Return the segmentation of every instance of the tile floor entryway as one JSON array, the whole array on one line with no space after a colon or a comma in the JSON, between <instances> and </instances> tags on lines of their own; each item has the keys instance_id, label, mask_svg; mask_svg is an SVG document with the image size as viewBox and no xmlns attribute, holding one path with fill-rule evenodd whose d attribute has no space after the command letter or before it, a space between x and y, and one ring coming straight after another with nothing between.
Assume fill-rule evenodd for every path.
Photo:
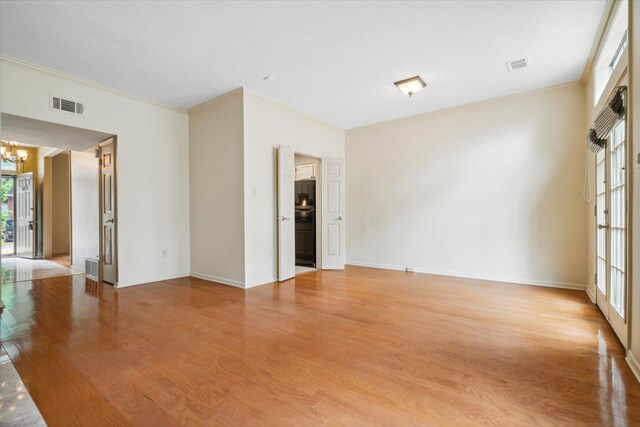
<instances>
[{"instance_id":1,"label":"tile floor entryway","mask_svg":"<svg viewBox=\"0 0 640 427\"><path fill-rule=\"evenodd\" d=\"M0 343L0 425L5 426L28 426L38 427L47 425L20 377L13 364L3 345Z\"/></svg>"},{"instance_id":2,"label":"tile floor entryway","mask_svg":"<svg viewBox=\"0 0 640 427\"><path fill-rule=\"evenodd\" d=\"M69 268L70 266L68 256L56 257L51 260L35 259L28 259L17 257L3 257L1 261L2 279L1 283L9 283L63 276L67 276L77 274L83 274Z\"/></svg>"}]
</instances>

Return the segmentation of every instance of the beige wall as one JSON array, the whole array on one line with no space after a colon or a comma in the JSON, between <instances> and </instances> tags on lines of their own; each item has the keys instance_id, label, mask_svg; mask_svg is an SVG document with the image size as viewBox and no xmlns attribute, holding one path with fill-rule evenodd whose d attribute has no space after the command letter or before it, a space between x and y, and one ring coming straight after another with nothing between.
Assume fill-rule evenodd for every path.
<instances>
[{"instance_id":1,"label":"beige wall","mask_svg":"<svg viewBox=\"0 0 640 427\"><path fill-rule=\"evenodd\" d=\"M246 288L275 281L277 274L277 149L279 145L290 146L295 152L316 157L344 157L345 132L321 121L295 111L259 94L244 89L245 138L244 145L245 250Z\"/></svg>"},{"instance_id":2,"label":"beige wall","mask_svg":"<svg viewBox=\"0 0 640 427\"><path fill-rule=\"evenodd\" d=\"M399 269L414 267L418 271L507 281L583 288L587 280L585 203L582 196L585 157L584 148L584 97L582 84L578 83L527 94L387 122L347 131L346 137L347 233L347 263Z\"/></svg>"},{"instance_id":3,"label":"beige wall","mask_svg":"<svg viewBox=\"0 0 640 427\"><path fill-rule=\"evenodd\" d=\"M190 207L184 206L184 212L190 214L191 246L191 274L197 277L243 287L245 277L244 236L243 165L243 96L241 91L236 91L205 105L190 110L189 121L190 144L189 149Z\"/></svg>"},{"instance_id":4,"label":"beige wall","mask_svg":"<svg viewBox=\"0 0 640 427\"><path fill-rule=\"evenodd\" d=\"M2 58L0 62L0 111L20 116L117 135L118 197L118 283L120 287L187 276L189 272L189 224L186 211L189 204L189 160L186 154L189 149L188 116L186 112L78 79L18 61ZM65 98L83 100L85 113L82 117L50 109L48 100L52 91ZM163 257L163 249L168 249L168 257Z\"/></svg>"},{"instance_id":5,"label":"beige wall","mask_svg":"<svg viewBox=\"0 0 640 427\"><path fill-rule=\"evenodd\" d=\"M72 151L70 155L72 236L72 267L76 270L85 272L85 258L90 257L99 257L99 193L98 160L93 153Z\"/></svg>"},{"instance_id":6,"label":"beige wall","mask_svg":"<svg viewBox=\"0 0 640 427\"><path fill-rule=\"evenodd\" d=\"M57 155L52 158L52 250L53 255L60 254L68 254L70 251L70 183L69 152L64 152Z\"/></svg>"}]
</instances>

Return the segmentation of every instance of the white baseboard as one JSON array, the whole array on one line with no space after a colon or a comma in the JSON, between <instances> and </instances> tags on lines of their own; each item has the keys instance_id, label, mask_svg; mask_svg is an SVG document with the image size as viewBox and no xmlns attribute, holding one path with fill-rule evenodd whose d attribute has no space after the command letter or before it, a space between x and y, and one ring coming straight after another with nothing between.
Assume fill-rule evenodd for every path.
<instances>
[{"instance_id":1,"label":"white baseboard","mask_svg":"<svg viewBox=\"0 0 640 427\"><path fill-rule=\"evenodd\" d=\"M190 276L197 278L226 285L244 289L245 285L244 283L236 280L215 276L204 274L193 272L191 272Z\"/></svg>"},{"instance_id":2,"label":"white baseboard","mask_svg":"<svg viewBox=\"0 0 640 427\"><path fill-rule=\"evenodd\" d=\"M636 377L636 378L640 383L640 363L638 360L631 351L632 350L627 350L627 354L625 359Z\"/></svg>"},{"instance_id":3,"label":"white baseboard","mask_svg":"<svg viewBox=\"0 0 640 427\"><path fill-rule=\"evenodd\" d=\"M596 304L596 300L595 296L589 287L587 286L585 290L585 291L593 304Z\"/></svg>"},{"instance_id":4,"label":"white baseboard","mask_svg":"<svg viewBox=\"0 0 640 427\"><path fill-rule=\"evenodd\" d=\"M414 272L418 273L438 275L464 278L482 280L501 282L515 284L549 287L584 291L588 288L585 284L581 284L558 282L523 279L519 279L499 277L494 277L479 275L471 275L463 273L440 271L432 271L424 269L416 268ZM406 270L405 266L370 263L357 261L347 261L346 264L350 265L373 268L402 271Z\"/></svg>"}]
</instances>

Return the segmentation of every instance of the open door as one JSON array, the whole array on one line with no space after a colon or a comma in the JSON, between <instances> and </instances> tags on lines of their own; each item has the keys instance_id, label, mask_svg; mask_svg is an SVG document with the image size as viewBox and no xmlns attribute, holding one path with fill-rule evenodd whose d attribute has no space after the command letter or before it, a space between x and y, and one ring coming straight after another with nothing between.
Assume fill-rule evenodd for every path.
<instances>
[{"instance_id":1,"label":"open door","mask_svg":"<svg viewBox=\"0 0 640 427\"><path fill-rule=\"evenodd\" d=\"M284 146L280 146L278 152L278 215L277 219L278 223L278 280L283 281L291 278L295 276L295 231L294 218L295 214L294 205L294 173L295 169L294 162L294 152L291 148Z\"/></svg>"},{"instance_id":2,"label":"open door","mask_svg":"<svg viewBox=\"0 0 640 427\"><path fill-rule=\"evenodd\" d=\"M338 158L322 158L322 240L322 269L344 269L345 259L345 227L344 223L345 209L345 182L344 159Z\"/></svg>"},{"instance_id":3,"label":"open door","mask_svg":"<svg viewBox=\"0 0 640 427\"><path fill-rule=\"evenodd\" d=\"M20 257L29 258L35 258L36 245L35 244L35 232L34 215L35 197L33 177L33 172L17 174L15 196L16 194L15 219L14 223L15 227L16 255Z\"/></svg>"},{"instance_id":4,"label":"open door","mask_svg":"<svg viewBox=\"0 0 640 427\"><path fill-rule=\"evenodd\" d=\"M116 208L116 182L115 178L116 168L116 150L114 139L111 138L101 143L99 148L100 156L99 166L100 168L100 222L101 226L100 237L100 258L101 280L108 283L117 284L117 275Z\"/></svg>"}]
</instances>

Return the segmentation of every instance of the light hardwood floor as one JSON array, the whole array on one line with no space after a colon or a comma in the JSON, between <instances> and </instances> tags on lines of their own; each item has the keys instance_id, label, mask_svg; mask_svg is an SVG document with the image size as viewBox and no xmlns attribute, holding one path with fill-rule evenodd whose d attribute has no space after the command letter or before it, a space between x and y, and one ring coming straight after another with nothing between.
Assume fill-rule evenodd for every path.
<instances>
[{"instance_id":1,"label":"light hardwood floor","mask_svg":"<svg viewBox=\"0 0 640 427\"><path fill-rule=\"evenodd\" d=\"M350 267L343 272L310 272L287 282L244 290L187 278L116 290L109 286L86 281L80 276L54 278L3 286L2 342L49 426L137 425L146 426L182 425L277 426L338 425L638 425L640 421L640 386L624 360L623 350L606 322L583 292Z\"/></svg>"}]
</instances>

